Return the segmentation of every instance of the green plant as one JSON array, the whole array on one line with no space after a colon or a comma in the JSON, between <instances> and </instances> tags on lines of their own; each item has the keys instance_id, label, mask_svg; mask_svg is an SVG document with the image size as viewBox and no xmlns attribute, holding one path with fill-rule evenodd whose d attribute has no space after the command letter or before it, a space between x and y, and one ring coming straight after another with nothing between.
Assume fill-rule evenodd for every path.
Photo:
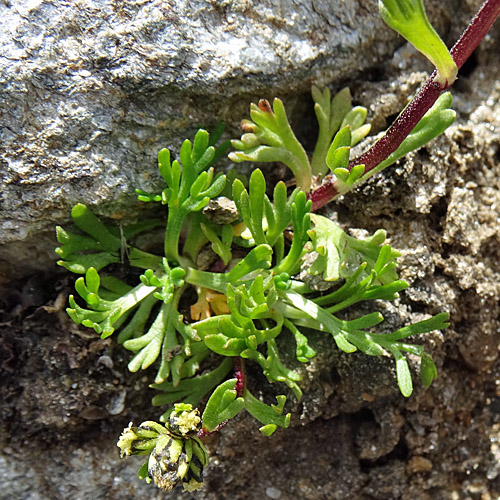
<instances>
[{"instance_id":1,"label":"green plant","mask_svg":"<svg viewBox=\"0 0 500 500\"><path fill-rule=\"evenodd\" d=\"M399 389L406 398L412 394L413 385L406 354L420 358L420 375L423 386L429 386L437 375L434 362L423 346L408 342L408 337L447 327L448 314L443 313L389 333L376 333L374 328L384 320L378 311L347 319L346 311L364 301L393 300L409 285L398 278L396 267L397 252L385 243L386 233L380 229L367 239L354 239L329 219L311 212L322 188L311 189L311 177L331 173L336 192L341 194L442 132L454 120L449 93L443 94L409 131L397 147L372 168L349 160L350 147L368 134L365 108L353 107L346 88L332 98L328 90L312 89L320 135L311 161L291 129L282 102L276 99L272 108L266 100L251 106L251 121L243 122L244 136L233 144L236 150L228 155L235 161L281 161L291 168L299 187L289 194L286 185L279 181L269 193L263 173L255 168L247 183L233 175L216 175L212 164L229 148L227 143L216 146L223 130L219 128L211 137L204 129L182 144L178 160L172 161L166 148L158 154L158 168L167 186L157 194L137 190L139 201L162 203L167 209L162 255L153 254L130 243L139 233L163 226L161 221L150 220L118 230L101 222L82 204L76 205L71 214L80 234L57 229L59 264L81 276L74 285L83 307L71 295L68 313L76 323L92 328L104 338L119 330L118 341L134 354L128 366L132 373L156 364L153 405L166 407L160 419L165 425L149 422L125 429L118 443L123 455L140 454L151 456L138 473L166 490L182 483L189 490L199 487L207 457L201 439L245 409L262 424L259 430L269 436L279 427L287 428L292 415L284 412L286 395L277 396L275 405L267 405L252 394L246 384L245 365L259 366L269 382L283 382L298 399L302 394L299 374L281 361L278 338L286 329L295 340L295 358L305 364L316 354L307 337L307 327L331 335L338 348L348 354L358 350L370 356L393 355ZM140 270L134 287L106 272L111 264L119 262L122 254L127 255L130 265ZM220 204L222 193L228 196L229 213L222 219L213 217L207 204ZM198 266L200 253L210 246L215 261L213 269ZM193 408L208 398L202 416ZM310 277L319 276L320 288Z\"/></svg>"}]
</instances>

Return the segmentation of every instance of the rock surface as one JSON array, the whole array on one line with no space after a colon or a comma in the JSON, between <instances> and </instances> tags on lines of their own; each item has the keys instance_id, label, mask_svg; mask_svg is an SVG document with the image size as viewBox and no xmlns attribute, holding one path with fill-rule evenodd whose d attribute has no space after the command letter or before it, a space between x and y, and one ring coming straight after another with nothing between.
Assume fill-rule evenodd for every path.
<instances>
[{"instance_id":1,"label":"rock surface","mask_svg":"<svg viewBox=\"0 0 500 500\"><path fill-rule=\"evenodd\" d=\"M238 122L247 115L249 102L262 97L289 97L288 110L293 111L297 94L308 91L312 82L347 81L365 69L373 69L391 54L399 42L397 35L382 24L375 0L342 1L218 0L175 1L165 0L80 0L74 3L48 0L6 0L0 3L2 56L0 60L0 279L46 268L53 259L54 226L68 220L72 205L81 202L95 207L98 213L125 221L137 212L134 189L147 189L156 179L156 153L165 146L176 151L181 141L201 126L212 127L219 121L225 121L234 133ZM442 28L448 26L456 0L428 2L431 17Z\"/></svg>"},{"instance_id":2,"label":"rock surface","mask_svg":"<svg viewBox=\"0 0 500 500\"><path fill-rule=\"evenodd\" d=\"M0 457L0 500L124 500L132 498L226 500L298 499L381 500L484 500L500 498L500 360L497 353L500 337L500 231L500 62L498 56L500 32L497 26L453 89L458 119L445 135L351 193L326 210L346 227L369 230L386 229L393 245L401 251L400 269L411 285L398 302L382 311L395 324L445 310L451 313L451 328L420 338L437 362L439 377L427 391L417 384L413 396L406 401L398 392L390 359L340 354L329 337L317 334L310 339L318 355L304 372L304 398L292 408L292 427L267 439L259 433L254 419L242 414L208 442L212 458L206 473L206 486L197 496L174 491L168 496L135 478L140 459L119 460L115 442L120 432L132 419L135 423L158 416L146 390L147 372L132 375L125 370L129 355L111 339L101 340L89 330L72 325L63 310L72 287L71 276L53 267L26 280L12 281L0 289L0 420L2 453ZM50 200L60 210L36 205L36 194L48 189L50 166L28 164L25 175L31 182L10 182L2 192L3 200L13 201L14 189L26 186L33 197L19 200L18 210L40 210L19 221L20 227L44 228L67 211L84 184L88 195L103 213L125 215L123 200L130 197L133 181L155 182L154 150L160 142L159 112L146 97L146 90L137 101L131 98L137 82L119 100L137 111L138 101L150 107L151 124L135 123L136 130L148 130L154 140L133 152L117 147L134 120L130 116L85 152L90 163L96 151L108 151L110 161L127 169L109 169L124 192L117 194L110 185L99 192L97 178L78 169L54 169L61 175L81 175ZM407 91L421 79L422 61L403 48L368 80L355 81L355 71L340 78L352 79L355 98L370 109L370 119L382 125L398 111ZM286 75L274 76L277 89L303 97L312 68L293 84ZM70 134L63 133L52 157L64 154L86 155L75 148L64 149ZM235 14L243 2L205 2ZM240 74L228 83L229 95L235 96L245 80ZM166 129L183 133L195 125L194 117ZM148 161L147 173L132 170L132 158ZM283 388L261 384L267 399ZM216 102L216 84L206 89L207 102ZM34 1L18 9L21 20L30 15L26 10ZM150 95L171 96L167 89L156 88ZM191 94L179 87L175 92L184 99ZM4 252L17 248L13 238ZM312 113L297 115L306 123ZM20 169L25 152L18 151ZM242 114L249 102L243 96ZM478 2L466 2L471 11ZM91 97L81 92L82 103ZM43 148L35 142L27 148Z\"/></svg>"}]
</instances>

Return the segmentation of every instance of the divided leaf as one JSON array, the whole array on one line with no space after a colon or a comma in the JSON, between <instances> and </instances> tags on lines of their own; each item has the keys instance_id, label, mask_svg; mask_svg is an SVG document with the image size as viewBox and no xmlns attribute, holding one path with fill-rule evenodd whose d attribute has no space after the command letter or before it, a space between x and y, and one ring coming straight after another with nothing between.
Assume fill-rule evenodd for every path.
<instances>
[{"instance_id":1,"label":"divided leaf","mask_svg":"<svg viewBox=\"0 0 500 500\"><path fill-rule=\"evenodd\" d=\"M149 387L162 391L164 393L155 395L152 402L154 406L160 406L180 402L187 404L198 405L203 398L215 387L222 383L224 379L228 374L233 366L233 360L225 357L218 367L200 375L189 377L184 377L176 384L172 381L165 381L159 384L155 383ZM171 409L168 409L162 416L160 420L164 422L168 419ZM180 374L185 375L183 369Z\"/></svg>"},{"instance_id":2,"label":"divided leaf","mask_svg":"<svg viewBox=\"0 0 500 500\"><path fill-rule=\"evenodd\" d=\"M418 149L431 140L443 133L454 121L456 117L456 112L450 108L452 103L452 96L450 92L445 92L436 100L435 104L431 107L397 149L388 157L366 175L371 176L376 173L391 165L410 152Z\"/></svg>"},{"instance_id":3,"label":"divided leaf","mask_svg":"<svg viewBox=\"0 0 500 500\"><path fill-rule=\"evenodd\" d=\"M306 153L303 147L297 139L290 126L282 101L276 98L273 102L273 109L267 100L260 100L258 106L251 103L250 110L251 120L242 120L241 126L244 133L239 140L232 141L232 145L237 151L230 153L229 158L235 162L249 161L264 162L281 162L288 166L295 176L298 186L305 192L310 191L311 181L311 167Z\"/></svg>"},{"instance_id":4,"label":"divided leaf","mask_svg":"<svg viewBox=\"0 0 500 500\"><path fill-rule=\"evenodd\" d=\"M235 388L238 379L231 379L226 381L217 387L210 397L207 403L202 417L203 427L211 433L221 424L237 415L244 407L245 403L243 397L238 397Z\"/></svg>"},{"instance_id":5,"label":"divided leaf","mask_svg":"<svg viewBox=\"0 0 500 500\"><path fill-rule=\"evenodd\" d=\"M354 146L366 136L371 129L370 125L364 123L367 113L366 108L359 106L352 108L351 96L348 87L342 90L331 99L328 87L321 92L317 87L312 86L312 96L315 103L314 107L319 126L318 138L311 163L314 175L324 175L328 172L328 168L333 171L337 168L346 168L348 163L350 147ZM348 140L343 139L348 136Z\"/></svg>"},{"instance_id":6,"label":"divided leaf","mask_svg":"<svg viewBox=\"0 0 500 500\"><path fill-rule=\"evenodd\" d=\"M290 425L291 414L289 413L285 415L282 414L286 400L286 396L282 395L276 397L277 401L277 405L273 405L269 406L257 399L246 389L244 393L244 397L245 407L251 415L264 425L259 429L264 435L269 436L273 434L278 427L286 428Z\"/></svg>"},{"instance_id":7,"label":"divided leaf","mask_svg":"<svg viewBox=\"0 0 500 500\"><path fill-rule=\"evenodd\" d=\"M340 277L348 279L364 262L363 274L370 274L372 270L376 270L376 280L383 284L393 283L398 278L394 270L397 266L395 259L400 255L388 245L383 245L386 237L385 231L381 230L376 231L372 236L362 240L349 236L335 223L325 217L315 214L310 214L313 227L308 233L313 244L312 249L317 252L318 256L307 272L313 275L322 274L325 281L337 281Z\"/></svg>"}]
</instances>

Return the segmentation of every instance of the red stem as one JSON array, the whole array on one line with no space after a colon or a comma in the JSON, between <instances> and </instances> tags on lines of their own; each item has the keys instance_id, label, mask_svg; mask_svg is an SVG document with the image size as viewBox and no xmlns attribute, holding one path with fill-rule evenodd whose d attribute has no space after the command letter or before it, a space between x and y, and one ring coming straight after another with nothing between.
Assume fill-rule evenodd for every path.
<instances>
[{"instance_id":1,"label":"red stem","mask_svg":"<svg viewBox=\"0 0 500 500\"><path fill-rule=\"evenodd\" d=\"M423 116L432 106L442 92L452 85L442 86L434 81L437 72L435 70L430 77L410 103L394 122L383 137L367 151L357 158L349 162L349 169L356 165L365 164L365 173L373 169L394 152L413 129ZM486 35L500 13L500 0L486 0L462 35L452 48L450 52L458 68L463 65ZM338 195L334 177L330 175L324 179L321 185L308 194L308 198L313 201L312 211L319 209Z\"/></svg>"},{"instance_id":2,"label":"red stem","mask_svg":"<svg viewBox=\"0 0 500 500\"><path fill-rule=\"evenodd\" d=\"M206 437L217 432L221 429L226 426L229 421L230 420L226 420L219 424L212 432L205 428L202 428L196 435L197 437L201 439Z\"/></svg>"},{"instance_id":3,"label":"red stem","mask_svg":"<svg viewBox=\"0 0 500 500\"><path fill-rule=\"evenodd\" d=\"M246 384L244 366L242 358L238 356L235 358L235 362L234 373L237 380L235 387L236 392L238 397L243 397L244 392Z\"/></svg>"},{"instance_id":4,"label":"red stem","mask_svg":"<svg viewBox=\"0 0 500 500\"><path fill-rule=\"evenodd\" d=\"M496 20L500 13L500 0L486 0L467 28L459 39L455 44L450 51L455 62L460 69L489 31Z\"/></svg>"}]
</instances>

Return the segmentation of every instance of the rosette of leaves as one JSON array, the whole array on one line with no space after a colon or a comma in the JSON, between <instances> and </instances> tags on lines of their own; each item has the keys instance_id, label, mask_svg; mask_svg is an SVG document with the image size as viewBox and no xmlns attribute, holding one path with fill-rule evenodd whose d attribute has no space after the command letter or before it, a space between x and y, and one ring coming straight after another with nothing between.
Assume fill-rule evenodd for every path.
<instances>
[{"instance_id":1,"label":"rosette of leaves","mask_svg":"<svg viewBox=\"0 0 500 500\"><path fill-rule=\"evenodd\" d=\"M435 369L422 346L414 346L405 341L409 335L446 327L447 314L442 314L389 334L376 334L371 330L384 319L379 312L374 312L349 321L339 318L338 313L362 301L378 299L392 300L409 285L397 277L395 259L398 255L385 241L385 233L379 230L371 237L364 240L353 239L332 222L322 216L309 214L310 206L303 192L297 191L286 200L284 183L277 183L272 201L267 197L265 181L261 172L256 169L251 176L248 190L236 181L233 186L233 197L247 229L245 245L251 245L253 249L226 274L224 281L206 273L195 279L195 272L189 277L200 285L226 292L229 313L205 319L192 325L199 336L211 350L221 355L238 356L258 362L268 380L284 382L299 398L301 394L298 375L282 365L275 339L285 326L296 336L296 358L303 363L315 354L301 328L305 326L331 334L338 347L345 352L352 352L358 349L369 355L381 355L389 352L395 357L398 382L402 393L408 397L412 391L412 383L404 353L414 354L425 360L421 365L422 379L427 386L435 375ZM324 280L335 282L343 279L343 284L332 293L319 297L301 281L293 278L302 268L304 254L315 252L319 256L307 272L323 275ZM290 227L291 243L284 245L283 227Z\"/></svg>"},{"instance_id":2,"label":"rosette of leaves","mask_svg":"<svg viewBox=\"0 0 500 500\"><path fill-rule=\"evenodd\" d=\"M269 436L279 427L288 428L291 415L284 412L287 395L279 395L275 404L267 404L251 393L242 378L227 378L240 360L259 367L269 382L285 384L297 398L301 398L300 375L282 362L277 339L285 328L295 337L295 354L298 362L308 362L315 354L303 327L331 335L338 348L347 353L359 350L370 356L390 354L394 357L398 383L403 395L410 396L413 385L406 354L421 358L420 368L422 381L427 387L437 375L434 363L422 346L409 343L407 337L446 327L446 313L383 335L373 330L384 318L376 311L347 321L339 314L362 301L395 299L407 284L399 279L395 270L397 253L385 241L385 233L381 230L365 240L353 238L332 222L321 216L310 213L311 203L299 188L289 194L284 182L278 182L269 198L263 173L257 168L251 175L247 186L237 177L232 182L231 196L239 219L217 225L202 209L220 194L225 185L226 177L214 175L212 164L218 153L206 131L198 131L193 142L184 141L179 160L172 161L165 149L159 153L159 171L168 185L159 195L138 191L140 200L160 202L168 208L163 255L154 255L132 246L80 204L72 213L80 234L58 229L60 264L85 276L76 279L75 288L80 300L71 295L68 313L75 322L94 329L104 338L119 330L118 341L134 353L128 367L133 372L156 364L157 372L153 387L159 391L152 404L167 407L160 420L168 423L177 402L194 407L209 396L201 421L202 434L216 430L244 409L261 423L260 431ZM170 485L176 478L200 480L186 460L194 450L182 452L184 444L155 428L154 432L162 434L146 446L150 453L149 474L154 467L160 486ZM124 245L131 264L141 269L137 285L132 286L106 272L106 267L118 261ZM320 296L299 277L305 272L334 284L334 291ZM216 260L216 270L197 268L198 256L204 247L210 247ZM147 227L158 227L156 221L122 230L127 236ZM174 474L163 478L174 460L180 461ZM152 429L147 427L132 431L140 437ZM315 260L309 267L305 263L308 256ZM96 257L96 267L92 267L92 256Z\"/></svg>"},{"instance_id":3,"label":"rosette of leaves","mask_svg":"<svg viewBox=\"0 0 500 500\"><path fill-rule=\"evenodd\" d=\"M298 188L290 194L282 181L269 193L261 170L254 170L247 185L235 176L216 175L212 164L227 149L227 143L215 148L221 129L211 137L201 129L192 142L185 140L177 160L171 161L169 150L160 150L158 167L167 186L157 195L138 191L140 201L159 202L167 208L163 254L154 255L129 243L139 233L162 225L157 219L119 228L106 225L79 203L71 213L78 232L57 229L59 264L76 273L85 274L74 285L80 298L70 297L69 315L75 322L94 329L104 338L119 330L118 340L135 354L128 367L134 371L156 364L158 369L154 387L160 391L152 403L171 406L162 416L163 425L150 421L125 429L118 443L123 455L151 455L138 474L168 491L180 483L188 490L199 488L208 458L200 438L220 427L245 409L262 424L260 431L269 436L279 427L288 427L291 415L284 413L286 395L276 396L276 404L268 405L248 391L243 362L259 367L269 382L283 382L297 398L301 397L300 376L281 361L277 339L285 328L294 336L296 361L306 363L316 354L307 337L308 328L330 335L338 348L347 354L358 350L369 356L393 355L398 386L405 397L412 393L413 385L407 357L420 358L420 376L424 386L429 386L437 375L435 364L422 345L411 344L409 337L448 327L448 315L443 313L387 333L377 333L376 328L384 319L375 309L376 301L368 314L356 313L361 302L395 299L409 285L398 277L395 264L398 253L387 244L385 232L379 230L366 239L354 239L332 221L311 212L311 201L307 199L313 175L329 177L319 188L331 200L439 134L454 120L450 94L439 95L456 75L456 64L426 19L421 0L379 0L380 9L386 22L418 47L437 67L436 74L388 132L364 157L368 168L361 161L349 159L350 148L369 132L364 108L353 106L346 88L331 98L329 90L312 89L319 129L318 139L311 161L290 127L282 101L274 100L273 107L265 100L251 106L251 119L242 123L244 133L229 157L235 161L284 162L294 173ZM500 10L487 1L479 12L463 44L470 49L485 33ZM237 216L217 221L203 209L223 193L234 204ZM110 275L110 265L126 260L141 272L134 286ZM199 255L209 247L216 259L213 267L199 267ZM317 291L310 277L318 276L327 287ZM208 397L202 417L193 407ZM385 147L395 137L390 148Z\"/></svg>"},{"instance_id":4,"label":"rosette of leaves","mask_svg":"<svg viewBox=\"0 0 500 500\"><path fill-rule=\"evenodd\" d=\"M279 426L287 427L290 416L282 414L286 397L280 397L275 408L260 402L244 386L239 392L225 382L237 358L259 365L269 382L283 382L297 398L301 398L300 375L282 363L276 339L286 327L296 339L296 358L305 363L316 354L303 331L305 325L331 335L339 348L348 353L358 349L370 355L390 353L395 357L399 384L404 396L413 390L404 353L415 354L422 359L422 377L426 386L435 377L435 368L422 347L409 344L405 339L413 333L443 328L446 324L443 314L391 334L374 334L372 329L384 319L379 313L372 313L346 322L337 314L362 301L378 299L392 300L407 286L395 273L397 253L385 244L385 233L381 230L365 240L354 239L325 217L310 213L311 203L299 188L289 194L283 181L276 184L270 199L263 173L258 169L251 174L247 188L239 178L232 182L232 198L240 218L229 224L216 225L201 210L224 189L225 177L213 175L211 164L217 152L205 131L199 131L192 144L187 140L180 149L182 165L163 150L159 155L159 171L168 185L160 194L151 195L138 191L142 201L159 201L168 208L163 257L149 254L126 244L132 264L144 268L138 284L133 287L109 275L101 276L95 267L89 267L89 251L94 250L100 261L103 250L107 252L109 265L118 258L118 242L112 232L84 207L77 210L76 225L87 234L81 235L64 232L64 242L58 253L69 257L60 264L78 270L85 268L85 276L76 280L75 289L87 307L80 306L72 295L68 312L74 321L94 329L105 338L119 328L118 340L135 353L128 366L132 372L157 364L154 388L161 391L153 400L154 405L171 405L179 401L194 406L213 392L207 406L208 421L203 427L210 431L244 408L261 421L263 433L270 434ZM334 292L320 296L298 277L305 267L304 260L308 254L316 258L306 272L338 285ZM222 263L223 272L197 269L197 253L208 244ZM190 288L198 296L189 316L179 311L182 298L190 296ZM171 406L161 419L167 421Z\"/></svg>"}]
</instances>

